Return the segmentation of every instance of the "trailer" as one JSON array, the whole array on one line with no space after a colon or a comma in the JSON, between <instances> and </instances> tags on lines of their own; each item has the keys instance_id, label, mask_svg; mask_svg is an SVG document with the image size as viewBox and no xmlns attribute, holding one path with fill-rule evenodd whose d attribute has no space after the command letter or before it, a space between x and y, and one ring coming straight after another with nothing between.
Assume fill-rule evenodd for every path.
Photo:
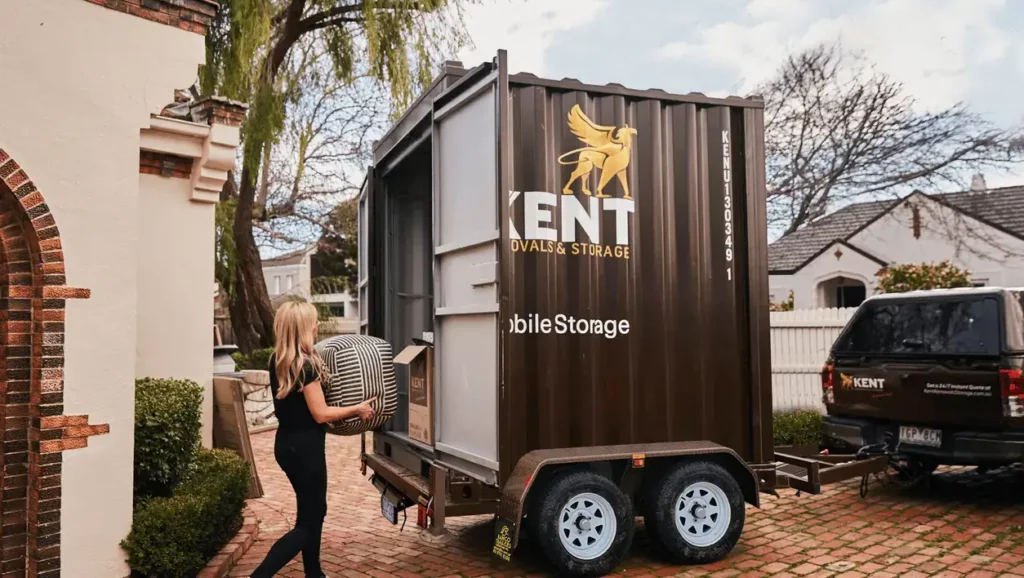
<instances>
[{"instance_id":1,"label":"trailer","mask_svg":"<svg viewBox=\"0 0 1024 578\"><path fill-rule=\"evenodd\" d=\"M883 461L773 448L768 305L763 109L761 100L588 85L572 79L548 80L529 74L508 74L505 52L472 70L452 61L374 148L374 159L359 197L359 311L361 332L385 339L395 348L400 400L398 413L383 428L362 439L361 464L381 493L381 513L393 523L414 509L417 524L439 534L450 516L494 515L494 555L509 561L524 532L540 547L560 574L591 575L610 572L627 552L639 516L656 545L682 563L704 563L724 558L740 538L747 503L758 507L761 493L788 486L817 494L822 484L881 470Z\"/></svg>"}]
</instances>

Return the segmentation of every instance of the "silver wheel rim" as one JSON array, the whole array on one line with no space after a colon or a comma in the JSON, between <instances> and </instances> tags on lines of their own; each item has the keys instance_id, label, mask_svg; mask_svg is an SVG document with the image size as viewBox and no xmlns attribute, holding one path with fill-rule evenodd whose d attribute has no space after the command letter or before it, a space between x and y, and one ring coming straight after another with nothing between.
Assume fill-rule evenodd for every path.
<instances>
[{"instance_id":1,"label":"silver wheel rim","mask_svg":"<svg viewBox=\"0 0 1024 578\"><path fill-rule=\"evenodd\" d=\"M613 542L617 529L616 517L609 501L603 497L594 493L582 493L573 496L566 502L559 516L558 531L562 546L574 557L581 560L592 560L601 556L609 550Z\"/></svg>"},{"instance_id":2,"label":"silver wheel rim","mask_svg":"<svg viewBox=\"0 0 1024 578\"><path fill-rule=\"evenodd\" d=\"M680 535L688 544L698 547L706 547L714 545L724 537L731 521L731 509L725 492L715 484L701 481L687 486L677 499L674 512L675 526Z\"/></svg>"}]
</instances>

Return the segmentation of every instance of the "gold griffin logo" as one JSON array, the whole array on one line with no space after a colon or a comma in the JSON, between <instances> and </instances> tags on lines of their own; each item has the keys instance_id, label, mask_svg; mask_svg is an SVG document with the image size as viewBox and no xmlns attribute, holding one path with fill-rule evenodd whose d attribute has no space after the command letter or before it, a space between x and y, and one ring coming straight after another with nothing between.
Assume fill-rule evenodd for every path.
<instances>
[{"instance_id":1,"label":"gold griffin logo","mask_svg":"<svg viewBox=\"0 0 1024 578\"><path fill-rule=\"evenodd\" d=\"M597 125L586 116L578 104L573 106L568 115L568 124L570 131L588 146L572 150L560 156L557 161L562 165L577 165L563 189L563 195L573 195L572 185L579 178L581 185L581 191L588 196L592 194L587 185L587 179L595 168L601 169L596 195L597 198L608 198L612 196L604 193L604 189L613 177L618 179L624 192L623 199L632 200L625 171L630 162L632 138L638 132L627 124L621 127ZM575 154L577 158L568 161L564 159Z\"/></svg>"},{"instance_id":2,"label":"gold griffin logo","mask_svg":"<svg viewBox=\"0 0 1024 578\"><path fill-rule=\"evenodd\" d=\"M844 374L840 374L841 386L842 389L851 389L853 386L853 378L850 376Z\"/></svg>"},{"instance_id":3,"label":"gold griffin logo","mask_svg":"<svg viewBox=\"0 0 1024 578\"><path fill-rule=\"evenodd\" d=\"M622 259L629 259L635 204L626 178L637 130L626 125L620 127L596 125L577 104L567 114L569 130L586 146L566 152L556 159L559 165L573 168L560 194L544 190L509 191L509 208L520 202L521 210L511 210L509 229L512 252ZM606 187L616 179L624 191L622 196L605 193ZM589 187L595 169L600 170L595 193ZM582 195L576 195L572 188L578 180Z\"/></svg>"}]
</instances>

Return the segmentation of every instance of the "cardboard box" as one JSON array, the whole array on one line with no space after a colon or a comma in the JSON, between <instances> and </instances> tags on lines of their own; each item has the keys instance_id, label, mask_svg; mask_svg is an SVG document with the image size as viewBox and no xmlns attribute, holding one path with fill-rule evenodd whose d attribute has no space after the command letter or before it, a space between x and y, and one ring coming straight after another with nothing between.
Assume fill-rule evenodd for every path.
<instances>
[{"instance_id":1,"label":"cardboard box","mask_svg":"<svg viewBox=\"0 0 1024 578\"><path fill-rule=\"evenodd\" d=\"M432 446L434 442L433 429L433 355L434 349L432 345L418 344L408 346L399 353L394 360L395 364L407 365L409 369L408 395L409 438L422 443Z\"/></svg>"}]
</instances>

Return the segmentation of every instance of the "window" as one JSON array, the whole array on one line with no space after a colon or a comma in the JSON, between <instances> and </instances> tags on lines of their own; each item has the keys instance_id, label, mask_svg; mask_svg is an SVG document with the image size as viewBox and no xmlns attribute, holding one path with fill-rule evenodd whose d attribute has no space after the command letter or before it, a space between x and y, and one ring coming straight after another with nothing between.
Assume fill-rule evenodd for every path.
<instances>
[{"instance_id":1,"label":"window","mask_svg":"<svg viewBox=\"0 0 1024 578\"><path fill-rule=\"evenodd\" d=\"M1001 347L998 301L994 296L964 301L912 302L875 303L864 308L836 347L836 352L851 354L875 353L880 354L973 355L998 355Z\"/></svg>"},{"instance_id":2,"label":"window","mask_svg":"<svg viewBox=\"0 0 1024 578\"><path fill-rule=\"evenodd\" d=\"M288 275L286 278L286 291L291 291L293 287L293 275Z\"/></svg>"},{"instance_id":3,"label":"window","mask_svg":"<svg viewBox=\"0 0 1024 578\"><path fill-rule=\"evenodd\" d=\"M277 295L281 293L281 277L279 276L274 276L274 287L273 292L276 296Z\"/></svg>"},{"instance_id":4,"label":"window","mask_svg":"<svg viewBox=\"0 0 1024 578\"><path fill-rule=\"evenodd\" d=\"M866 287L862 285L845 285L836 287L836 307L843 308L847 308L856 307L862 304L866 298Z\"/></svg>"}]
</instances>

